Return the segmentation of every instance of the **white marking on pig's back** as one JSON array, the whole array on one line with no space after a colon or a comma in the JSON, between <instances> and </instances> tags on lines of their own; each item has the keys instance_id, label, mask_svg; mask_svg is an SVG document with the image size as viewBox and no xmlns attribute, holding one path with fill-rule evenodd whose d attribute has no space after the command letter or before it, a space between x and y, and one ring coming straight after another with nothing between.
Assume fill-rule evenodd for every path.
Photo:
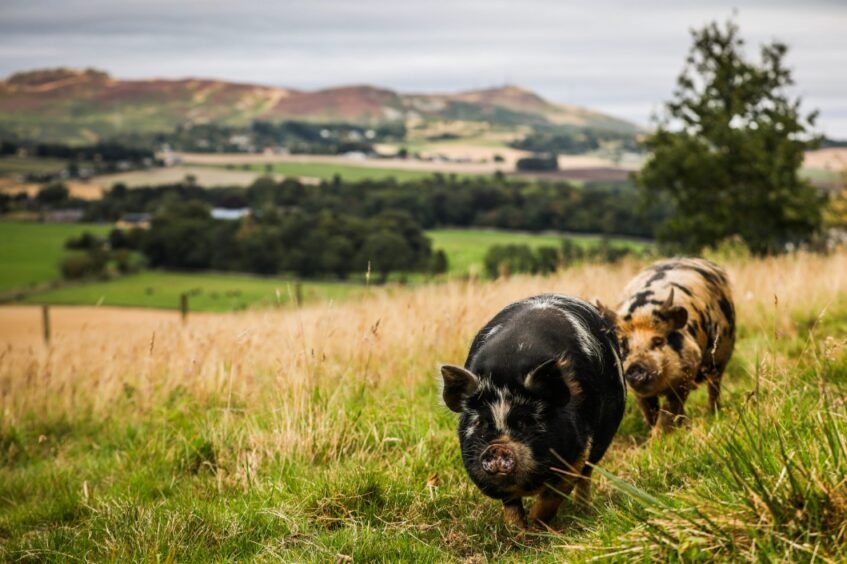
<instances>
[{"instance_id":1,"label":"white marking on pig's back","mask_svg":"<svg viewBox=\"0 0 847 564\"><path fill-rule=\"evenodd\" d=\"M582 318L565 309L561 311L574 329L575 337L583 353L591 359L598 360L602 359L602 353L599 342L589 330Z\"/></svg>"},{"instance_id":2,"label":"white marking on pig's back","mask_svg":"<svg viewBox=\"0 0 847 564\"><path fill-rule=\"evenodd\" d=\"M625 397L626 395L626 387L622 365L619 355L614 345L610 340L609 347L614 357L615 365L618 374L619 382L623 390Z\"/></svg>"}]
</instances>

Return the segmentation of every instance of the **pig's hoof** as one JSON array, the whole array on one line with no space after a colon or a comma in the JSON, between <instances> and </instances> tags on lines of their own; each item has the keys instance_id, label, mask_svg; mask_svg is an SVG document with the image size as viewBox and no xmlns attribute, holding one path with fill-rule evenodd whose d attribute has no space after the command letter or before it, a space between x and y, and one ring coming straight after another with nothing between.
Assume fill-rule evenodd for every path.
<instances>
[{"instance_id":1,"label":"pig's hoof","mask_svg":"<svg viewBox=\"0 0 847 564\"><path fill-rule=\"evenodd\" d=\"M555 530L548 524L542 521L535 520L529 530L530 532L537 533L554 532Z\"/></svg>"},{"instance_id":2,"label":"pig's hoof","mask_svg":"<svg viewBox=\"0 0 847 564\"><path fill-rule=\"evenodd\" d=\"M523 519L514 518L512 519L506 519L506 526L517 529L520 531L526 531L528 527L527 522L525 518Z\"/></svg>"}]
</instances>

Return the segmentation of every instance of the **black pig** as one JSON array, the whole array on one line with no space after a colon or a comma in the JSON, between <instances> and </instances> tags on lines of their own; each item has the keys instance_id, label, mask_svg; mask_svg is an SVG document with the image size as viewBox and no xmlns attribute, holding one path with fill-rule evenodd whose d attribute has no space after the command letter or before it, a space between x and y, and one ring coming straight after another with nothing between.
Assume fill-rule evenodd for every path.
<instances>
[{"instance_id":1,"label":"black pig","mask_svg":"<svg viewBox=\"0 0 847 564\"><path fill-rule=\"evenodd\" d=\"M473 341L464 367L445 365L441 368L444 401L450 409L460 414L458 432L464 465L471 479L485 495L503 501L506 523L522 528L527 526L522 497L539 495L530 511L530 520L546 524L554 517L564 496L576 487L576 499L584 503L589 500L592 465L600 461L618 428L624 412L626 391L614 328L587 302L563 295L545 294L511 304L495 316L477 335Z\"/></svg>"}]
</instances>

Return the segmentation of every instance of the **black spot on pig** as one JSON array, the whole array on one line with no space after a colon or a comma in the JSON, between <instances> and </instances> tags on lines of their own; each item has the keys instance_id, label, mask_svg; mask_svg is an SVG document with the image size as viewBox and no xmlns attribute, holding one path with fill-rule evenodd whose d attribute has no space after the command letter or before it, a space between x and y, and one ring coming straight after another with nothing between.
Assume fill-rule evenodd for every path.
<instances>
[{"instance_id":1,"label":"black spot on pig","mask_svg":"<svg viewBox=\"0 0 847 564\"><path fill-rule=\"evenodd\" d=\"M732 306L725 296L721 296L719 302L719 306L724 315L730 324L735 324L734 311Z\"/></svg>"},{"instance_id":2,"label":"black spot on pig","mask_svg":"<svg viewBox=\"0 0 847 564\"><path fill-rule=\"evenodd\" d=\"M667 341L669 345L677 354L681 354L683 346L684 336L678 331L671 331L667 337Z\"/></svg>"},{"instance_id":3,"label":"black spot on pig","mask_svg":"<svg viewBox=\"0 0 847 564\"><path fill-rule=\"evenodd\" d=\"M690 289L678 283L673 283L669 284L673 287L679 290L689 297L691 297L693 294Z\"/></svg>"},{"instance_id":4,"label":"black spot on pig","mask_svg":"<svg viewBox=\"0 0 847 564\"><path fill-rule=\"evenodd\" d=\"M628 313L631 314L639 308L649 304L650 303L649 298L655 293L651 290L646 290L636 294L633 299L628 309Z\"/></svg>"}]
</instances>

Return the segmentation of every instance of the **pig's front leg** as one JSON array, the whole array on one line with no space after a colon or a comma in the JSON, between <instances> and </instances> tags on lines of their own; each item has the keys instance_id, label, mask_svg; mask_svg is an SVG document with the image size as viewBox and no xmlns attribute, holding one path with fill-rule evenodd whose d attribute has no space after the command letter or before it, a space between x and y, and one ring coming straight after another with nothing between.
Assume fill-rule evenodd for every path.
<instances>
[{"instance_id":1,"label":"pig's front leg","mask_svg":"<svg viewBox=\"0 0 847 564\"><path fill-rule=\"evenodd\" d=\"M659 400L657 396L652 396L650 397L638 397L637 402L649 427L655 427L659 414Z\"/></svg>"},{"instance_id":2,"label":"pig's front leg","mask_svg":"<svg viewBox=\"0 0 847 564\"><path fill-rule=\"evenodd\" d=\"M517 499L506 500L503 502L504 506L504 519L507 524L523 530L527 529L527 524L525 512L521 498L515 498Z\"/></svg>"},{"instance_id":3,"label":"pig's front leg","mask_svg":"<svg viewBox=\"0 0 847 564\"><path fill-rule=\"evenodd\" d=\"M683 389L670 391L667 395L664 408L660 410L658 420L653 432L660 434L667 432L680 425L685 421L685 415L684 404L688 395L688 390Z\"/></svg>"},{"instance_id":4,"label":"pig's front leg","mask_svg":"<svg viewBox=\"0 0 847 564\"><path fill-rule=\"evenodd\" d=\"M545 526L549 526L563 501L563 495L569 494L574 486L574 479L566 479L561 482L555 490L547 486L538 496L530 509L530 520L535 523L539 523Z\"/></svg>"}]
</instances>

